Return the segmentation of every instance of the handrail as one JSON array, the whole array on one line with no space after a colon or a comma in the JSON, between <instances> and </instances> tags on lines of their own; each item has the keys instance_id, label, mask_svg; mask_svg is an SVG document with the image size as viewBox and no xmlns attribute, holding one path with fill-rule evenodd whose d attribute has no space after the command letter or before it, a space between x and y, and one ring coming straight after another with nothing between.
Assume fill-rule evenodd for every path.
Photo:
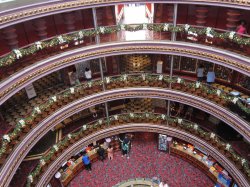
<instances>
[{"instance_id":1,"label":"handrail","mask_svg":"<svg viewBox=\"0 0 250 187\"><path fill-rule=\"evenodd\" d=\"M191 82L181 78L177 77L173 77L172 79L168 76L161 74L133 74L129 75L125 74L111 77L105 77L104 83L108 86L113 83L119 87L119 83L126 87L126 82L133 81L140 81L145 83L150 82L159 83L178 84L189 88L198 89L202 91L207 93L216 95L222 99L226 102L231 102L234 104L239 106L243 110L250 114L250 109L245 107L239 97L234 97L224 92L219 89L215 89L202 83L198 82ZM44 103L34 107L30 114L25 117L27 118L19 119L13 131L3 136L0 151L0 157L8 151L6 150L10 143L18 138L24 129L29 128L30 125L33 124L35 119L39 116L46 110L67 98L86 89L98 86L100 87L103 83L99 78L95 80L89 81L62 91L55 95L51 97Z\"/></svg>"},{"instance_id":2,"label":"handrail","mask_svg":"<svg viewBox=\"0 0 250 187\"><path fill-rule=\"evenodd\" d=\"M155 24L149 23L150 24L145 23L143 24L131 24L117 25L98 27L97 29L91 28L93 29L86 29L68 33L57 36L30 44L21 48L14 50L8 54L5 55L0 58L0 67L8 66L14 63L18 60L24 57L29 55L34 54L39 51L44 49L58 46L67 44L72 42L76 42L83 41L85 37L115 33L122 31L131 31L133 32L143 30L147 30L156 32L163 32L170 33L172 32L188 34L196 34L199 36L214 38L227 39L231 42L241 45L250 46L250 35L238 35L232 31L230 32L225 30L214 28L208 27L204 27L185 24L185 25L180 24L175 27L173 25L166 23L159 23Z\"/></svg>"},{"instance_id":3,"label":"handrail","mask_svg":"<svg viewBox=\"0 0 250 187\"><path fill-rule=\"evenodd\" d=\"M27 5L14 8L7 8L8 10L0 14L0 28L3 28L15 24L25 21L58 13L67 12L82 9L104 6L109 6L117 4L130 3L148 3L148 1L144 1L132 0L128 1L116 0L99 0L98 2L94 0L77 0L73 1L65 1L56 3L51 1L41 4L32 4L28 6ZM174 4L172 3L187 4L206 5L215 6L219 6L231 8L245 9L249 9L249 1L238 1L234 0L230 1L216 0L210 0L206 1L200 0L174 0L166 3ZM155 0L151 0L151 3L160 3ZM165 2L160 2L161 3Z\"/></svg>"},{"instance_id":4,"label":"handrail","mask_svg":"<svg viewBox=\"0 0 250 187\"><path fill-rule=\"evenodd\" d=\"M93 129L102 128L105 126L109 127L110 123L119 121L119 120L132 122L136 123L137 119L148 121L146 120L160 120L160 123L164 123L164 124L172 126L171 124L175 124L177 127L175 128L180 128L188 132L206 140L207 141L211 140L211 141L216 143L217 148L223 149L226 153L230 154L234 160L242 164L245 173L249 175L250 178L250 168L248 163L246 159L241 157L240 155L235 152L230 144L223 141L218 136L211 132L204 131L202 127L197 124L192 122L185 119L166 116L165 114L155 113L122 113L124 114L113 115L108 118L104 118L96 120L87 124L84 124L82 128L76 132L70 133L52 147L50 149L45 155L41 158L39 163L33 171L29 173L27 180L26 187L30 187L33 182L33 179L40 175L44 166L49 164L51 158L63 149L71 144L70 141L84 135L85 131L87 132L89 128L90 129L95 128Z\"/></svg>"},{"instance_id":5,"label":"handrail","mask_svg":"<svg viewBox=\"0 0 250 187\"><path fill-rule=\"evenodd\" d=\"M70 103L62 107L51 114L41 121L39 121L38 125L32 127L28 134L22 137L22 142L18 144L12 149L10 154L1 168L0 173L0 181L4 186L8 186L11 179L22 161L31 149L45 134L59 123L71 116L81 111L93 106L98 105L102 103L111 101L116 100L130 98L154 98L168 100L185 104L202 110L220 119L241 133L246 139L246 140L250 141L249 135L250 127L241 119L236 115L228 111L224 107L219 106L214 103L202 98L182 92L165 88L136 87L134 88L130 87L128 88L119 88L98 93L85 97L81 97L77 100Z\"/></svg>"}]
</instances>

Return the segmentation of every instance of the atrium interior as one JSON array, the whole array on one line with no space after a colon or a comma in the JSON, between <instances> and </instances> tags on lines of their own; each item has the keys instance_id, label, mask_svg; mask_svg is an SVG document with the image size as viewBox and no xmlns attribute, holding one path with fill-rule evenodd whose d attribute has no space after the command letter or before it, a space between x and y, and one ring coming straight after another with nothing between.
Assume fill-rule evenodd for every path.
<instances>
[{"instance_id":1,"label":"atrium interior","mask_svg":"<svg viewBox=\"0 0 250 187\"><path fill-rule=\"evenodd\" d=\"M0 186L9 187L61 187L65 186L74 187L82 186L95 187L205 187L250 187L250 40L250 3L243 1L163 1L128 1L60 0L0 0L0 166Z\"/></svg>"}]
</instances>

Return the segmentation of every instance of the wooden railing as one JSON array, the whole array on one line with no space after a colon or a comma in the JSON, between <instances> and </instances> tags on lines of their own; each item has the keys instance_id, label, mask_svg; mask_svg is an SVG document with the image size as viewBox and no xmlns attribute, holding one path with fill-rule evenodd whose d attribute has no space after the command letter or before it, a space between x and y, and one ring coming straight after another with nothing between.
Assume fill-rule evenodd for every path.
<instances>
[{"instance_id":1,"label":"wooden railing","mask_svg":"<svg viewBox=\"0 0 250 187\"><path fill-rule=\"evenodd\" d=\"M69 134L63 139L52 147L50 149L40 160L39 164L37 166L29 175L27 179L27 187L35 185L38 181L41 174L46 171L50 164L59 157L63 151L77 142L82 138L87 137L91 134L113 126L117 126L125 124L132 124L139 123L147 125L148 124L154 124L161 125L187 132L204 140L208 143L212 145L219 151L224 155L235 164L237 168L245 174L250 182L250 170L247 161L235 152L230 144L224 142L216 135L212 132L209 132L200 127L198 124L185 120L185 119L169 117L164 114L146 113L129 113L127 114L123 114L111 116L107 119L106 118L95 121L88 124L84 124L81 129L73 133ZM130 126L133 128L133 125Z\"/></svg>"},{"instance_id":2,"label":"wooden railing","mask_svg":"<svg viewBox=\"0 0 250 187\"><path fill-rule=\"evenodd\" d=\"M177 90L201 97L211 101L223 107L225 107L230 111L229 104L237 106L241 108L241 112L249 116L249 109L245 107L243 103L240 98L231 96L228 94L218 89L215 89L199 82L193 82L183 79L176 77L171 79L167 76L160 74L144 74L126 75L127 74L113 77L105 77L105 83L107 90L111 90L119 88L136 87L151 87L170 88L171 83L171 89ZM45 103L35 106L30 114L27 114L26 118L19 119L14 130L8 134L4 135L2 140L0 152L0 156L4 159L6 158L13 148L16 145L20 142L23 136L27 133L37 124L58 109L81 97L85 97L92 94L96 94L102 92L102 80L92 80L94 81L84 82L83 84L72 87L61 92L53 96L48 100Z\"/></svg>"},{"instance_id":3,"label":"wooden railing","mask_svg":"<svg viewBox=\"0 0 250 187\"><path fill-rule=\"evenodd\" d=\"M144 30L148 32L151 37L148 37L144 40L171 40L171 33L173 32L177 33L177 41L181 41L202 44L224 49L244 55L247 57L250 53L250 40L249 35L238 35L234 32L229 32L225 30L211 28L209 27L200 27L187 25L179 25L173 28L173 25L165 23L166 24L133 24L112 26L100 27L97 29L87 29L57 36L30 44L19 49L14 50L0 58L0 70L1 72L0 81L18 71L19 71L33 63L36 63L38 59L43 59L47 57L58 53L88 45L97 45L93 38L97 35L101 35L101 43L105 43L113 41L126 41L125 32L134 32ZM190 40L190 36L197 40Z\"/></svg>"}]
</instances>

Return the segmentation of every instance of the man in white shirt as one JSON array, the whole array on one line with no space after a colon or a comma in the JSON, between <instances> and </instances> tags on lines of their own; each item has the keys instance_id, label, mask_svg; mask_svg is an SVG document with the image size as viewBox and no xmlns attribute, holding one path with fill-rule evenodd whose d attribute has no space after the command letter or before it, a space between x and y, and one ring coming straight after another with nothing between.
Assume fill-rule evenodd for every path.
<instances>
[{"instance_id":1,"label":"man in white shirt","mask_svg":"<svg viewBox=\"0 0 250 187\"><path fill-rule=\"evenodd\" d=\"M209 85L215 82L215 73L211 67L210 67L207 74L207 84L209 84Z\"/></svg>"},{"instance_id":2,"label":"man in white shirt","mask_svg":"<svg viewBox=\"0 0 250 187\"><path fill-rule=\"evenodd\" d=\"M92 78L92 73L90 69L86 67L85 70L85 77L87 80L91 80Z\"/></svg>"},{"instance_id":3,"label":"man in white shirt","mask_svg":"<svg viewBox=\"0 0 250 187\"><path fill-rule=\"evenodd\" d=\"M202 82L203 81L204 73L204 69L203 65L199 65L198 69L197 70L197 81Z\"/></svg>"}]
</instances>

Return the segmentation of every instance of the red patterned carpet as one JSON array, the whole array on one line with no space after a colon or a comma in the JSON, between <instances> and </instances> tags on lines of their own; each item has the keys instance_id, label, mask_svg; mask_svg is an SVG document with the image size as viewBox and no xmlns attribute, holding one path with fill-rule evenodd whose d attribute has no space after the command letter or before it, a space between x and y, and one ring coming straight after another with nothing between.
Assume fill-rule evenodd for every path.
<instances>
[{"instance_id":1,"label":"red patterned carpet","mask_svg":"<svg viewBox=\"0 0 250 187\"><path fill-rule=\"evenodd\" d=\"M71 187L110 187L122 181L133 178L151 178L157 176L161 178L164 181L168 183L170 187L213 187L214 185L212 181L204 174L200 170L189 164L189 163L178 158L157 150L157 146L156 142L149 142L145 143L142 141L135 140L137 141L133 141L133 146L130 154L130 158L128 159L124 157L122 159L120 152L115 153L114 160L111 161L107 159L104 162L98 161L92 164L92 171L90 174L87 170L82 171L73 179L69 185Z\"/></svg>"}]
</instances>

